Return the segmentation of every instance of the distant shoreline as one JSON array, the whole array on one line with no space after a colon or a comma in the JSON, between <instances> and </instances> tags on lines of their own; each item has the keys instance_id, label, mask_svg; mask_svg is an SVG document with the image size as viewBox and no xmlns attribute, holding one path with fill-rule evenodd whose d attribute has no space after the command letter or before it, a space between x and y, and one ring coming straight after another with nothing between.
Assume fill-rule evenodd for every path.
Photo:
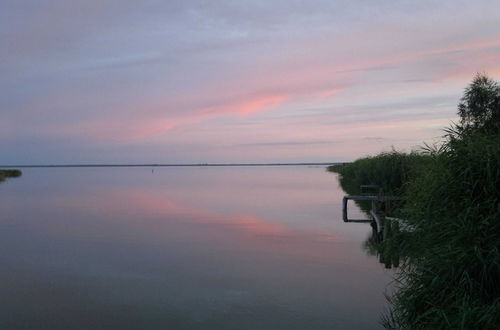
<instances>
[{"instance_id":1,"label":"distant shoreline","mask_svg":"<svg viewBox=\"0 0 500 330\"><path fill-rule=\"evenodd\" d=\"M71 168L78 167L232 167L255 166L323 166L340 165L348 162L322 162L320 163L210 163L188 164L68 164L36 165L0 165L0 168L58 168L67 167Z\"/></svg>"},{"instance_id":2,"label":"distant shoreline","mask_svg":"<svg viewBox=\"0 0 500 330\"><path fill-rule=\"evenodd\" d=\"M14 178L19 177L23 174L22 173L20 170L14 169L9 169L5 170L0 170L0 182L2 182L6 180L8 178Z\"/></svg>"}]
</instances>

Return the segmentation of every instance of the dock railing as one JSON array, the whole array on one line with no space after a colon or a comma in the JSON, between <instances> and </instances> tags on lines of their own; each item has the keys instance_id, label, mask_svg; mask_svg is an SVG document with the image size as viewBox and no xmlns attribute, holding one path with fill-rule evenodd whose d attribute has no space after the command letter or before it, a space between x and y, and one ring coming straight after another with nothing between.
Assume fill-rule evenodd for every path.
<instances>
[{"instance_id":1,"label":"dock railing","mask_svg":"<svg viewBox=\"0 0 500 330\"><path fill-rule=\"evenodd\" d=\"M362 195L354 196L344 196L342 204L343 222L366 223L375 223L379 233L383 232L385 220L391 220L403 221L400 219L387 217L387 215L391 209L391 201L402 200L402 198L397 196L386 196L381 188L376 185L361 185L360 190ZM369 218L363 219L350 219L348 213L348 200L357 201L371 201L371 209L369 213Z\"/></svg>"}]
</instances>

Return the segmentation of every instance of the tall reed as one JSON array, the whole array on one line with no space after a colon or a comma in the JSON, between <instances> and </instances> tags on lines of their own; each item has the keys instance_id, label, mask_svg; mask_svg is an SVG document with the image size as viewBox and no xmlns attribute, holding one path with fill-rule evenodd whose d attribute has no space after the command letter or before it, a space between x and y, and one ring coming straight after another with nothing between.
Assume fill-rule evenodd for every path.
<instances>
[{"instance_id":1,"label":"tall reed","mask_svg":"<svg viewBox=\"0 0 500 330\"><path fill-rule=\"evenodd\" d=\"M5 180L6 178L13 177L18 177L22 175L22 172L19 170L13 169L9 169L7 170L0 170L0 182Z\"/></svg>"},{"instance_id":2,"label":"tall reed","mask_svg":"<svg viewBox=\"0 0 500 330\"><path fill-rule=\"evenodd\" d=\"M500 86L488 77L478 74L466 89L458 108L460 123L447 129L444 141L439 148L426 148L420 153L405 154L394 152L360 159L348 165L329 168L339 173L342 187L350 194L361 184L377 184L387 192L403 195L403 202L398 211L401 218L405 219L410 231L393 230L391 235L378 246L368 246L369 250L386 253L397 250L399 266L397 277L399 289L390 299L392 307L383 319L384 326L391 329L498 329L500 322L500 226ZM383 254L382 262L393 264L394 256Z\"/></svg>"},{"instance_id":3,"label":"tall reed","mask_svg":"<svg viewBox=\"0 0 500 330\"><path fill-rule=\"evenodd\" d=\"M500 261L500 135L479 132L468 134L454 133L454 138L447 142L440 151L432 152L432 160L424 171L407 185L404 216L415 229L402 248L405 259L398 273L398 279L401 286L398 292L392 297L393 307L392 313L385 318L386 328L421 329L495 329L500 323Z\"/></svg>"}]
</instances>

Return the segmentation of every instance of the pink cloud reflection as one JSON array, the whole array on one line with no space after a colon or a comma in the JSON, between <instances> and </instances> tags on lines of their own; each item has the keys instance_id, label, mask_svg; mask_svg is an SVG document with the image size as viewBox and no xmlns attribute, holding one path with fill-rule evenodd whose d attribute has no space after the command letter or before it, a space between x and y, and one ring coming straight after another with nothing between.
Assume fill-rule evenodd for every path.
<instances>
[{"instance_id":1,"label":"pink cloud reflection","mask_svg":"<svg viewBox=\"0 0 500 330\"><path fill-rule=\"evenodd\" d=\"M62 209L74 209L85 212L94 212L111 215L119 221L129 222L131 218L143 223L145 219L156 219L162 217L169 221L185 221L208 224L221 225L237 232L260 236L282 236L293 235L293 231L278 223L257 218L251 215L234 215L230 216L211 213L197 208L192 205L188 206L157 195L152 192L141 190L109 190L104 192L61 198L51 201L55 208Z\"/></svg>"}]
</instances>

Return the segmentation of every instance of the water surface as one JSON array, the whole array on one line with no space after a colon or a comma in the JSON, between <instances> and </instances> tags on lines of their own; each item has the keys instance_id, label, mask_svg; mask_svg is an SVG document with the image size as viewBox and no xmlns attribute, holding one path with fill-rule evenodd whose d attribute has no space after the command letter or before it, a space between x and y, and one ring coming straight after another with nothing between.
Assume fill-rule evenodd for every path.
<instances>
[{"instance_id":1,"label":"water surface","mask_svg":"<svg viewBox=\"0 0 500 330\"><path fill-rule=\"evenodd\" d=\"M370 225L345 223L341 221L341 199L344 194L337 184L337 176L320 167L295 166L291 167L155 168L64 168L24 169L22 177L0 184L0 329L373 329L378 327L379 318L386 305L384 294L391 280L391 274L363 251L362 246L371 231Z\"/></svg>"}]
</instances>

